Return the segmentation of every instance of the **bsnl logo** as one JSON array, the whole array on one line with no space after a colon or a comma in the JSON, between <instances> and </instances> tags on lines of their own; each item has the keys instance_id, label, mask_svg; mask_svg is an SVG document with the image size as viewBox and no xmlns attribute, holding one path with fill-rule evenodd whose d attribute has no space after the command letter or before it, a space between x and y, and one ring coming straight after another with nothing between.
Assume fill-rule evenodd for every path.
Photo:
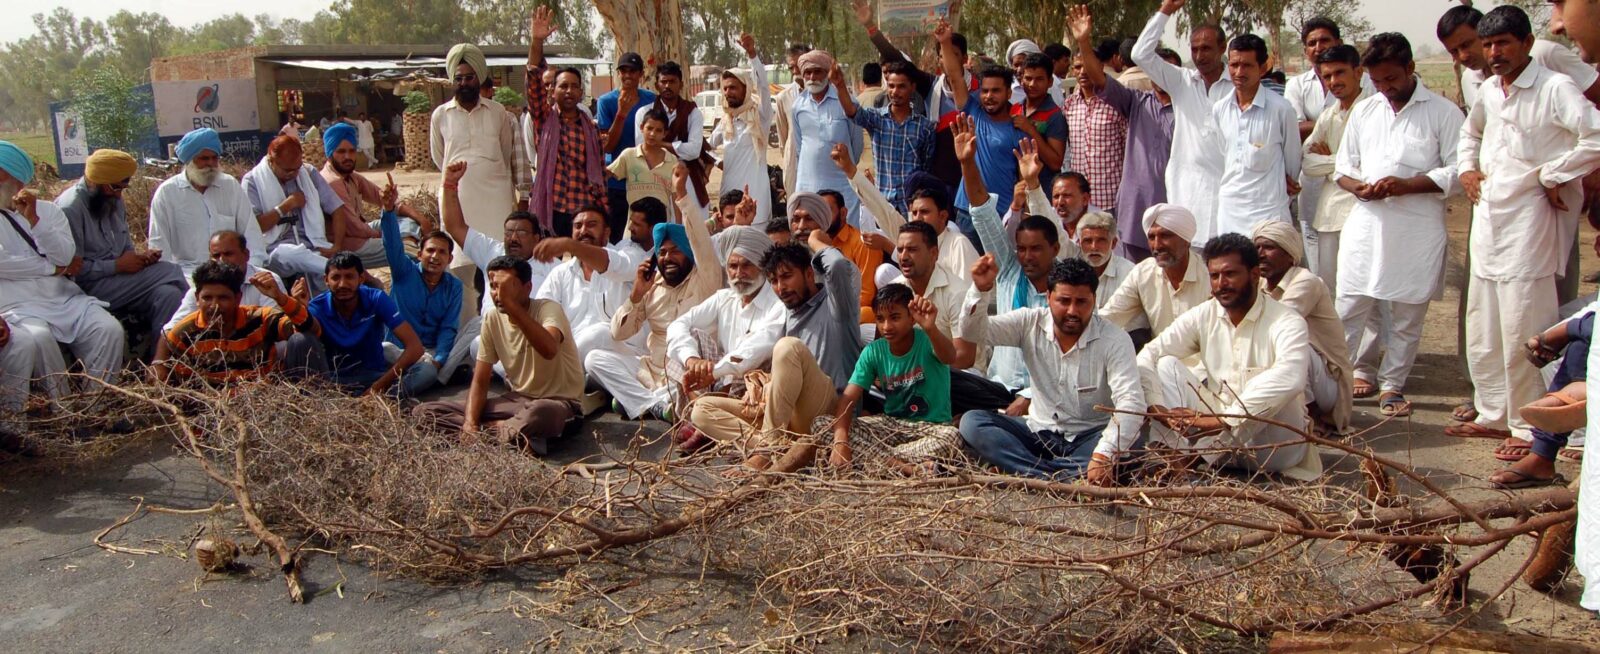
<instances>
[{"instance_id":1,"label":"bsnl logo","mask_svg":"<svg viewBox=\"0 0 1600 654\"><path fill-rule=\"evenodd\" d=\"M193 117L193 128L197 129L209 127L224 132L230 128L221 116L198 115L201 114L212 114L218 109L220 101L220 87L217 83L208 87L203 85L198 89L193 112L197 115Z\"/></svg>"}]
</instances>

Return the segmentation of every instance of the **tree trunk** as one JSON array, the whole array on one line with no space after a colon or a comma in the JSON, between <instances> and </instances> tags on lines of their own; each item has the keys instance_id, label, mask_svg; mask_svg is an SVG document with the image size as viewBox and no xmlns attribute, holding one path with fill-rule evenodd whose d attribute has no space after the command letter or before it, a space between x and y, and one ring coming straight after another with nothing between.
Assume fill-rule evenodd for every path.
<instances>
[{"instance_id":1,"label":"tree trunk","mask_svg":"<svg viewBox=\"0 0 1600 654\"><path fill-rule=\"evenodd\" d=\"M611 34L619 52L638 52L645 60L648 67L668 61L676 61L686 68L692 63L687 60L682 15L679 0L594 0L594 5Z\"/></svg>"}]
</instances>

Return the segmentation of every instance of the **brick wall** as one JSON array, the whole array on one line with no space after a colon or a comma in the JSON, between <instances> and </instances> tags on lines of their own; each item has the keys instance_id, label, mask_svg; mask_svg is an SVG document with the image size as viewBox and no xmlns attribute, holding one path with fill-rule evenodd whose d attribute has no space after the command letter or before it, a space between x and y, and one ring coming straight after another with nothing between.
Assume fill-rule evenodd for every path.
<instances>
[{"instance_id":1,"label":"brick wall","mask_svg":"<svg viewBox=\"0 0 1600 654\"><path fill-rule=\"evenodd\" d=\"M230 50L156 59L151 62L151 77L153 82L216 79L231 79L252 78L256 76L255 58L266 54L266 47L247 47Z\"/></svg>"}]
</instances>

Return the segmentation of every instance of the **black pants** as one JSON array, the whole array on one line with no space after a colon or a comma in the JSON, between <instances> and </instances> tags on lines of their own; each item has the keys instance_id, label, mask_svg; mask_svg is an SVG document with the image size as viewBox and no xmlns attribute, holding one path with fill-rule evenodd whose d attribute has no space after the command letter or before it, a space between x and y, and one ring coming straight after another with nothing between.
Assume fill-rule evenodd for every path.
<instances>
[{"instance_id":1,"label":"black pants","mask_svg":"<svg viewBox=\"0 0 1600 654\"><path fill-rule=\"evenodd\" d=\"M559 237L571 237L573 229L574 214L561 212L556 212L552 211L551 220L553 235Z\"/></svg>"},{"instance_id":2,"label":"black pants","mask_svg":"<svg viewBox=\"0 0 1600 654\"><path fill-rule=\"evenodd\" d=\"M610 232L610 242L615 245L622 239L627 223L629 207L625 188L614 188L607 186L607 221Z\"/></svg>"},{"instance_id":3,"label":"black pants","mask_svg":"<svg viewBox=\"0 0 1600 654\"><path fill-rule=\"evenodd\" d=\"M951 378L950 391L953 415L970 411L999 411L1008 407L1015 397L1004 385L979 375L962 370L951 370Z\"/></svg>"}]
</instances>

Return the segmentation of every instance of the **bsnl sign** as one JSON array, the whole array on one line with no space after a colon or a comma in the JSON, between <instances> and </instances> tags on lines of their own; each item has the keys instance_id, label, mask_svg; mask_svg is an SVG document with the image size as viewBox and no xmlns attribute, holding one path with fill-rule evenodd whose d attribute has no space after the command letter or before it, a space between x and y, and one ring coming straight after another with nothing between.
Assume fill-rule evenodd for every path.
<instances>
[{"instance_id":1,"label":"bsnl sign","mask_svg":"<svg viewBox=\"0 0 1600 654\"><path fill-rule=\"evenodd\" d=\"M226 80L202 80L175 82L157 82L152 85L157 119L157 129L160 137L176 137L198 128L212 128L219 132L258 131L260 123L254 79L230 79Z\"/></svg>"}]
</instances>

